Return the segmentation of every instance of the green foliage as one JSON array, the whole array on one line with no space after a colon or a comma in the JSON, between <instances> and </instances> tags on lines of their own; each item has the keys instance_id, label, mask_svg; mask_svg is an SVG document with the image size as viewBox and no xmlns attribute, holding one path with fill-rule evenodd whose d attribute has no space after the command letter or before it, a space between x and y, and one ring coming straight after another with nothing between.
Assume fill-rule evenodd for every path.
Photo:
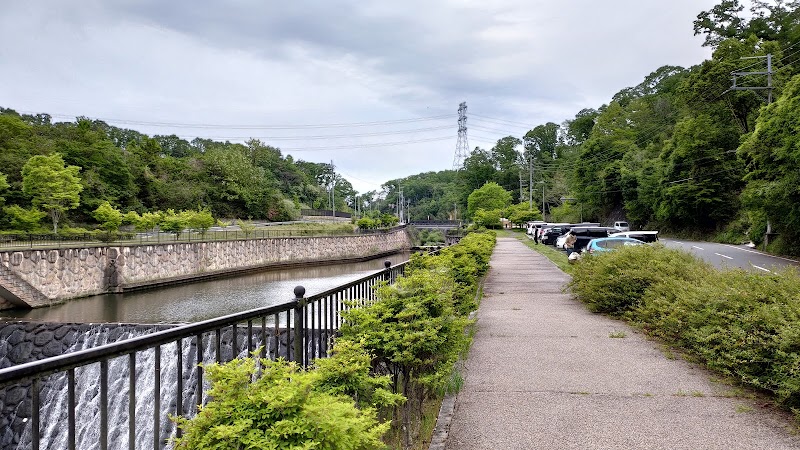
<instances>
[{"instance_id":1,"label":"green foliage","mask_svg":"<svg viewBox=\"0 0 800 450\"><path fill-rule=\"evenodd\" d=\"M50 156L37 155L31 158L22 169L23 181L23 192L31 197L33 206L45 210L52 220L54 233L58 232L58 224L64 214L67 210L76 208L79 204L79 194L83 188L78 175L80 168L76 166L66 166L60 154L54 154Z\"/></svg>"},{"instance_id":2,"label":"green foliage","mask_svg":"<svg viewBox=\"0 0 800 450\"><path fill-rule=\"evenodd\" d=\"M204 235L210 227L212 227L216 222L210 211L206 207L197 211L192 210L190 211L185 211L181 213L185 220L187 227L200 231Z\"/></svg>"},{"instance_id":3,"label":"green foliage","mask_svg":"<svg viewBox=\"0 0 800 450\"><path fill-rule=\"evenodd\" d=\"M499 209L490 210L478 209L473 213L473 220L476 226L488 229L497 229L501 227L501 210Z\"/></svg>"},{"instance_id":4,"label":"green foliage","mask_svg":"<svg viewBox=\"0 0 800 450\"><path fill-rule=\"evenodd\" d=\"M242 448L267 449L297 448L318 449L384 449L381 437L389 428L389 423L379 423L374 409L368 408L359 410L349 396L332 392L318 383L319 375L314 371L302 371L293 363L266 360L238 359L224 365L212 365L205 368L212 384L208 394L212 400L192 419L176 418L184 436L175 439L175 449L238 449Z\"/></svg>"},{"instance_id":5,"label":"green foliage","mask_svg":"<svg viewBox=\"0 0 800 450\"><path fill-rule=\"evenodd\" d=\"M109 232L117 231L124 220L124 214L115 208L107 201L102 204L94 211L93 216L100 224L100 228Z\"/></svg>"},{"instance_id":6,"label":"green foliage","mask_svg":"<svg viewBox=\"0 0 800 450\"><path fill-rule=\"evenodd\" d=\"M12 229L28 232L34 231L40 226L41 222L48 214L35 208L25 209L17 205L12 205L4 208L4 212L9 216Z\"/></svg>"},{"instance_id":7,"label":"green foliage","mask_svg":"<svg viewBox=\"0 0 800 450\"><path fill-rule=\"evenodd\" d=\"M800 290L800 277L794 272L775 274L756 274L739 270L713 271L689 284L677 279L667 279L653 285L644 296L640 306L634 312L634 318L653 333L683 347L704 360L709 367L735 377L744 383L773 392L781 404L796 409L800 407L800 301L797 294Z\"/></svg>"},{"instance_id":8,"label":"green foliage","mask_svg":"<svg viewBox=\"0 0 800 450\"><path fill-rule=\"evenodd\" d=\"M337 339L332 351L328 358L320 358L315 360L315 369L314 373L317 377L315 384L316 388L335 395L345 395L352 398L360 409L372 407L381 409L385 409L402 403L406 400L402 395L391 393L391 379L387 376L370 376L372 359L371 355L365 351L364 343L345 339Z\"/></svg>"},{"instance_id":9,"label":"green foliage","mask_svg":"<svg viewBox=\"0 0 800 450\"><path fill-rule=\"evenodd\" d=\"M707 276L712 271L709 266L688 253L664 248L662 245L644 245L626 247L609 252L584 257L574 270L570 286L576 297L588 305L590 311L621 315L638 306L649 287L663 280L675 279L688 284Z\"/></svg>"},{"instance_id":10,"label":"green foliage","mask_svg":"<svg viewBox=\"0 0 800 450\"><path fill-rule=\"evenodd\" d=\"M0 172L0 193L1 193L7 189L8 189L10 185L9 185L7 180L7 176ZM4 197L0 196L0 207L4 201Z\"/></svg>"},{"instance_id":11,"label":"green foliage","mask_svg":"<svg viewBox=\"0 0 800 450\"><path fill-rule=\"evenodd\" d=\"M162 231L175 234L177 237L183 230L187 228L186 214L177 213L173 210L169 208L161 217L158 225Z\"/></svg>"},{"instance_id":12,"label":"green foliage","mask_svg":"<svg viewBox=\"0 0 800 450\"><path fill-rule=\"evenodd\" d=\"M742 197L745 208L755 214L760 214L770 221L774 231L785 234L786 242L790 243L800 239L800 173L800 116L800 74L787 85L782 96L774 103L765 108L757 120L755 131L748 135L738 150L749 162L751 172L744 178L749 182ZM796 253L796 249L786 248L786 253Z\"/></svg>"},{"instance_id":13,"label":"green foliage","mask_svg":"<svg viewBox=\"0 0 800 450\"><path fill-rule=\"evenodd\" d=\"M432 230L422 229L419 234L419 239L420 245L426 246L431 245L437 245L445 243L445 239L444 235L442 231L436 230Z\"/></svg>"},{"instance_id":14,"label":"green foliage","mask_svg":"<svg viewBox=\"0 0 800 450\"><path fill-rule=\"evenodd\" d=\"M530 221L538 220L542 220L543 216L536 206L531 208L529 202L523 202L510 206L505 212L505 217L509 219L512 224L516 224L521 226Z\"/></svg>"},{"instance_id":15,"label":"green foliage","mask_svg":"<svg viewBox=\"0 0 800 450\"><path fill-rule=\"evenodd\" d=\"M475 190L469 195L467 211L470 217L474 216L477 210L482 209L489 211L492 210L503 210L511 204L512 197L510 193L494 182L487 182L481 187Z\"/></svg>"},{"instance_id":16,"label":"green foliage","mask_svg":"<svg viewBox=\"0 0 800 450\"><path fill-rule=\"evenodd\" d=\"M245 233L245 237L252 233L255 229L255 225L252 221L248 220L237 220L237 223L241 231Z\"/></svg>"}]
</instances>

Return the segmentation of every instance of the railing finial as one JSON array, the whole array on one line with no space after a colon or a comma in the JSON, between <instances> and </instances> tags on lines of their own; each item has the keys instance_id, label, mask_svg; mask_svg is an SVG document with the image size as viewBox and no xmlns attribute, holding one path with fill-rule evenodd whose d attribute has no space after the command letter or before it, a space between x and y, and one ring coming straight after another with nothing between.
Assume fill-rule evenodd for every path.
<instances>
[{"instance_id":1,"label":"railing finial","mask_svg":"<svg viewBox=\"0 0 800 450\"><path fill-rule=\"evenodd\" d=\"M390 260L385 260L384 262L384 266L387 270L388 269L390 268L392 264Z\"/></svg>"},{"instance_id":2,"label":"railing finial","mask_svg":"<svg viewBox=\"0 0 800 450\"><path fill-rule=\"evenodd\" d=\"M296 298L303 298L305 294L306 290L303 286L299 285L294 288L295 299Z\"/></svg>"}]
</instances>

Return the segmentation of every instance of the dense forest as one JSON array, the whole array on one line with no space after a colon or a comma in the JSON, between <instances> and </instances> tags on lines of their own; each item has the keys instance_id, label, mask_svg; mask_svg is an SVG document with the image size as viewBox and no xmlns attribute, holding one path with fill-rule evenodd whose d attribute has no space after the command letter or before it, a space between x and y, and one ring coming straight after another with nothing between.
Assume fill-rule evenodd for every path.
<instances>
[{"instance_id":1,"label":"dense forest","mask_svg":"<svg viewBox=\"0 0 800 450\"><path fill-rule=\"evenodd\" d=\"M606 105L584 109L562 123L535 124L522 137L506 136L489 149L476 147L465 160L462 170L423 173L386 182L381 190L360 194L328 164L296 161L276 148L257 140L235 143L197 139L188 141L175 136L151 136L80 117L74 122L52 122L48 114L22 115L4 108L0 112L0 229L12 229L43 206L36 193L48 173L57 172L81 185L65 210L64 223L79 226L95 223L93 212L106 202L122 211L187 210L208 209L215 217L278 221L296 219L300 208L330 208L332 187L337 210L395 212L402 192L410 219L468 218L468 195L488 182L496 183L512 194L512 203L527 203L551 221L609 221L627 219L636 227L691 233L728 242L747 240L761 243L769 229L776 237L769 241L774 252L800 255L800 5L800 1L753 1L748 12L739 0L723 0L712 9L699 13L693 29L713 51L712 58L692 67L660 66L637 85L619 90Z\"/></svg>"}]
</instances>

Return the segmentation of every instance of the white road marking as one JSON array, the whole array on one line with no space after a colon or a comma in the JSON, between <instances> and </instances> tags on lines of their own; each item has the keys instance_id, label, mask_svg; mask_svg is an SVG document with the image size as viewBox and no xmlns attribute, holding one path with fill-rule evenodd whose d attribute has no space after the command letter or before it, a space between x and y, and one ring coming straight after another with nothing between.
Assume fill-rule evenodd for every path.
<instances>
[{"instance_id":1,"label":"white road marking","mask_svg":"<svg viewBox=\"0 0 800 450\"><path fill-rule=\"evenodd\" d=\"M691 247L696 249L703 250L704 250L703 248L696 246L692 245Z\"/></svg>"},{"instance_id":2,"label":"white road marking","mask_svg":"<svg viewBox=\"0 0 800 450\"><path fill-rule=\"evenodd\" d=\"M732 259L730 260L735 259L729 256L718 253L714 253L714 254L727 259Z\"/></svg>"},{"instance_id":3,"label":"white road marking","mask_svg":"<svg viewBox=\"0 0 800 450\"><path fill-rule=\"evenodd\" d=\"M675 242L677 244L683 245L683 242L677 241L672 241Z\"/></svg>"},{"instance_id":4,"label":"white road marking","mask_svg":"<svg viewBox=\"0 0 800 450\"><path fill-rule=\"evenodd\" d=\"M779 259L797 264L798 262L797 260L776 256L761 252L743 248L728 244L720 244L731 248L750 253L758 254L766 257L770 257Z\"/></svg>"},{"instance_id":5,"label":"white road marking","mask_svg":"<svg viewBox=\"0 0 800 450\"><path fill-rule=\"evenodd\" d=\"M764 271L772 273L771 272L770 270L759 266L754 265L750 264L755 268Z\"/></svg>"}]
</instances>

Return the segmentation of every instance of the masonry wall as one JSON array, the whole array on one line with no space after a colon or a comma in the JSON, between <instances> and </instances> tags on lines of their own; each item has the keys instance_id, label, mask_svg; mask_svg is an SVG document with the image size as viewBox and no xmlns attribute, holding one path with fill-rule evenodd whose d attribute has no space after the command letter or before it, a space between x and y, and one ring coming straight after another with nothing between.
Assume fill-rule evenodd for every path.
<instances>
[{"instance_id":1,"label":"masonry wall","mask_svg":"<svg viewBox=\"0 0 800 450\"><path fill-rule=\"evenodd\" d=\"M411 244L405 229L388 233L348 236L279 238L226 241L111 247L77 248L71 249L10 251L0 252L0 263L20 278L42 293L52 304L65 300L110 292L118 292L141 287L175 282L290 264L358 259L409 249ZM0 309L6 308L9 303L0 301Z\"/></svg>"}]
</instances>

